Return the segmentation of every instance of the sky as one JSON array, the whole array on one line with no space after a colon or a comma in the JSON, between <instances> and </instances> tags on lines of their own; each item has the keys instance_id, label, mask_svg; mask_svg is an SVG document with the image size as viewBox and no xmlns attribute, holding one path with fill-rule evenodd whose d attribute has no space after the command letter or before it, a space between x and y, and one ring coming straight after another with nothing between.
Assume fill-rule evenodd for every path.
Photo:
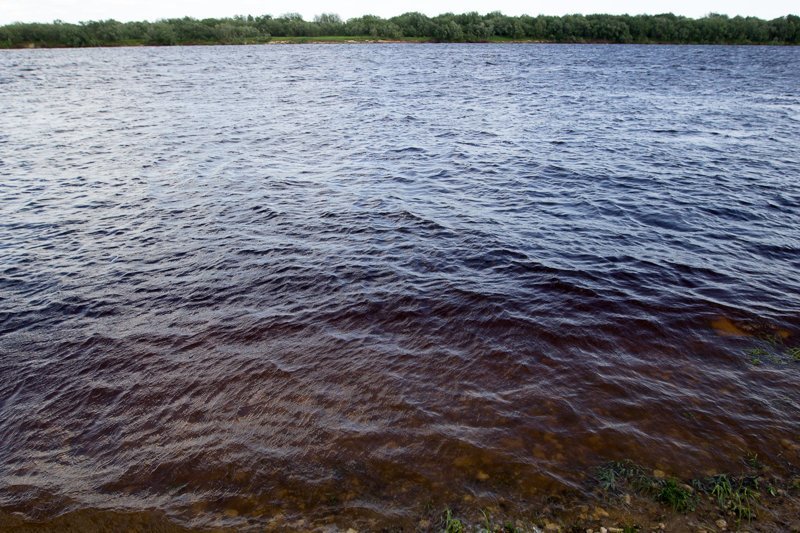
<instances>
[{"instance_id":1,"label":"sky","mask_svg":"<svg viewBox=\"0 0 800 533\"><path fill-rule=\"evenodd\" d=\"M500 11L508 15L531 14L561 15L576 13L643 14L655 14L668 12L696 18L710 13L749 16L771 19L800 12L800 4L795 0L675 0L559 0L407 0L403 2L379 2L363 0L137 0L0 0L0 24L18 21L29 22L49 22L57 19L72 22L113 18L121 21L144 20L189 16L197 18L222 17L244 14L260 15L269 14L277 16L289 12L297 12L309 20L320 13L336 13L345 19L366 14L388 17L411 11L419 11L431 16L447 12L460 13L474 11L482 13Z\"/></svg>"}]
</instances>

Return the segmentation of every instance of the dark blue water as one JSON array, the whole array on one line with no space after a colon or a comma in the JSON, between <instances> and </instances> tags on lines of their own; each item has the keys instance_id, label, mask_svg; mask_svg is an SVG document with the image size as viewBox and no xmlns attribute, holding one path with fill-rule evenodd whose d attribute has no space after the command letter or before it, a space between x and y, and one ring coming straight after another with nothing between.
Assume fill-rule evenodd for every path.
<instances>
[{"instance_id":1,"label":"dark blue water","mask_svg":"<svg viewBox=\"0 0 800 533\"><path fill-rule=\"evenodd\" d=\"M795 351L800 339L800 48L766 47L486 45L407 45L397 44L4 51L0 60L0 507L44 518L73 508L158 509L184 524L200 526L359 523L366 527L406 523L425 506L495 502L523 510L551 493L584 491L589 470L603 461L628 458L677 476L725 470L753 452L778 473L800 466L800 366Z\"/></svg>"}]
</instances>

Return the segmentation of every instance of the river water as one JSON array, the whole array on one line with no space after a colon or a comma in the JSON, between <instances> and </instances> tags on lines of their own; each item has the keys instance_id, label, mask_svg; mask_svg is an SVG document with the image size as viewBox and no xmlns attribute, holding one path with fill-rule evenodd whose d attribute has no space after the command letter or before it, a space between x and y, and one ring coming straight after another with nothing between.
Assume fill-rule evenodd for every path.
<instances>
[{"instance_id":1,"label":"river water","mask_svg":"<svg viewBox=\"0 0 800 533\"><path fill-rule=\"evenodd\" d=\"M423 509L494 502L522 512L554 494L587 492L594 466L624 458L680 476L727 471L753 452L778 473L800 466L800 362L794 362L800 327L800 48L758 47L376 44L3 51L0 63L0 508L43 518L74 509L158 509L184 525L254 527L279 523L377 526L412 523Z\"/></svg>"}]
</instances>

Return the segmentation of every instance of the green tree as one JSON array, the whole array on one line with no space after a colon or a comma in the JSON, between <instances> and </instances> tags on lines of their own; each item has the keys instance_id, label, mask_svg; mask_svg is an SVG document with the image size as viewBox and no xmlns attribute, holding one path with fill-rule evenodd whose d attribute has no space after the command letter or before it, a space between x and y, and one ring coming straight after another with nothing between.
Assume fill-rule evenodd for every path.
<instances>
[{"instance_id":1,"label":"green tree","mask_svg":"<svg viewBox=\"0 0 800 533\"><path fill-rule=\"evenodd\" d=\"M177 43L177 37L173 28L172 25L165 21L161 21L152 24L145 34L145 40L146 44L155 45L173 45Z\"/></svg>"}]
</instances>

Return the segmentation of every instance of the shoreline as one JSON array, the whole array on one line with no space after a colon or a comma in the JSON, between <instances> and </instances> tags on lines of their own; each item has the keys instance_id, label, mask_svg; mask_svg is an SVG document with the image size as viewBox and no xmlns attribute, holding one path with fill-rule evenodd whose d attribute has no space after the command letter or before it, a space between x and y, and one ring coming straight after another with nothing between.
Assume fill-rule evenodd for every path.
<instances>
[{"instance_id":1,"label":"shoreline","mask_svg":"<svg viewBox=\"0 0 800 533\"><path fill-rule=\"evenodd\" d=\"M544 532L589 531L614 533L676 531L718 532L735 531L799 532L800 525L800 471L781 476L752 456L744 459L741 474L719 474L690 479L675 478L660 470L649 470L629 461L606 462L588 475L585 491L565 491L542 495L522 508L499 496L494 504L479 506L465 485L462 501L423 505L418 511L391 517L372 513L348 515L348 505L344 501L321 515L313 509L276 508L242 513L232 508L209 512L198 521L188 517L170 517L162 509L65 508L45 516L29 516L17 509L0 507L0 531L31 532L102 530L153 530L173 532L239 531L243 530L276 531L346 531L350 533L375 530L466 532ZM192 526L192 521L219 525Z\"/></svg>"},{"instance_id":2,"label":"shoreline","mask_svg":"<svg viewBox=\"0 0 800 533\"><path fill-rule=\"evenodd\" d=\"M269 40L247 42L217 42L213 41L203 42L194 41L172 44L153 44L136 41L131 41L90 46L81 46L53 45L31 42L8 47L0 46L0 50L61 49L124 48L155 48L221 46L297 45L310 44L349 45L382 44L425 44L448 45L473 45L496 44L518 45L523 44L558 45L658 46L747 47L791 47L800 46L796 43L785 42L767 43L727 43L675 42L663 41L623 43L597 40L571 41L496 38L480 41L463 41L459 42L441 41L425 38L384 39L364 36L324 36L320 37L276 37Z\"/></svg>"},{"instance_id":3,"label":"shoreline","mask_svg":"<svg viewBox=\"0 0 800 533\"><path fill-rule=\"evenodd\" d=\"M9 48L33 45L44 47L89 47L111 45L165 45L265 43L271 41L286 43L371 42L513 43L658 44L781 45L800 44L800 16L788 14L769 20L754 17L730 16L712 13L700 18L692 18L670 13L628 15L614 15L601 13L507 16L498 11L482 14L473 11L459 14L450 12L432 16L410 11L387 19L367 14L345 20L333 13L318 15L312 20L305 20L299 14L291 13L276 17L270 14L197 19L190 16L141 21L93 20L69 23L58 20L51 22L11 22L0 26L0 47Z\"/></svg>"}]
</instances>

